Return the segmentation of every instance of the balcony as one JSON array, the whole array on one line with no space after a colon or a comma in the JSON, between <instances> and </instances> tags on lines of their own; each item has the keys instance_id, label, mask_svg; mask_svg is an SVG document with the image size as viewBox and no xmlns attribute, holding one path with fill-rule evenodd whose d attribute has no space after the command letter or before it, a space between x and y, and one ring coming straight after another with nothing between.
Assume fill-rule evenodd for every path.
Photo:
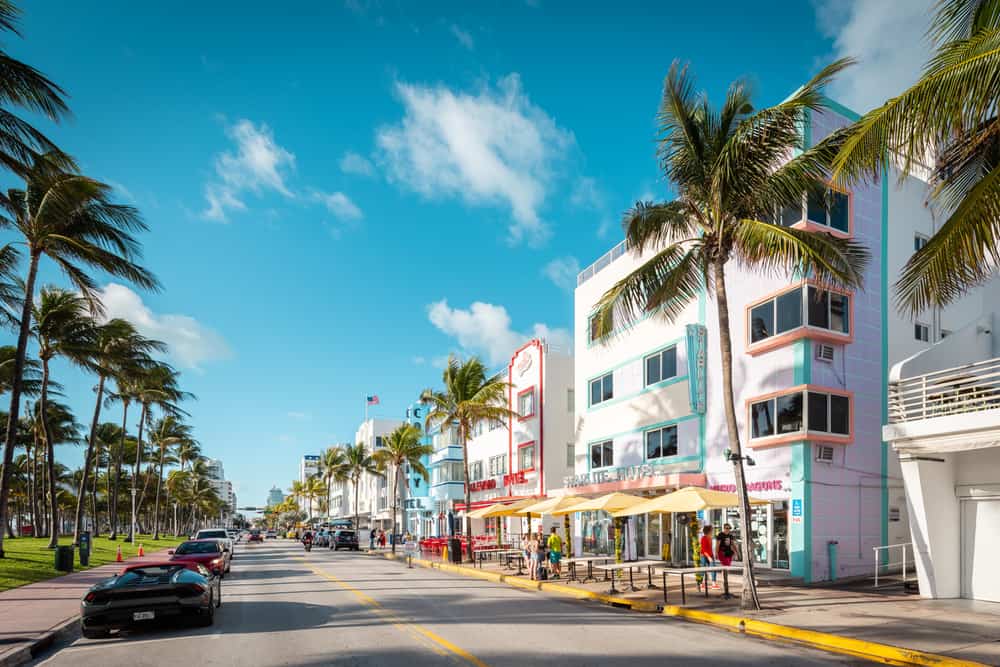
<instances>
[{"instance_id":1,"label":"balcony","mask_svg":"<svg viewBox=\"0 0 1000 667\"><path fill-rule=\"evenodd\" d=\"M577 279L577 286L581 285L605 268L618 259L626 254L627 250L627 241L623 240L602 256L592 264L580 272Z\"/></svg>"},{"instance_id":2,"label":"balcony","mask_svg":"<svg viewBox=\"0 0 1000 667\"><path fill-rule=\"evenodd\" d=\"M934 372L890 383L889 394L889 424L895 424L910 421L929 419L953 415L983 412L1000 408L1000 357L980 362Z\"/></svg>"}]
</instances>

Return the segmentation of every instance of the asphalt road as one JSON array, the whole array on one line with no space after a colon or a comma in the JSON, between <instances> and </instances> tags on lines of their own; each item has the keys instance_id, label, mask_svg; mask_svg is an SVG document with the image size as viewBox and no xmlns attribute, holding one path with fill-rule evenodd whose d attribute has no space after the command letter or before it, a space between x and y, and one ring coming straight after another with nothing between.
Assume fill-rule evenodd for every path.
<instances>
[{"instance_id":1,"label":"asphalt road","mask_svg":"<svg viewBox=\"0 0 1000 667\"><path fill-rule=\"evenodd\" d=\"M179 665L184 667L330 664L415 667L459 664L492 667L619 665L631 667L675 665L830 665L863 664L855 659L767 641L655 615L645 615L581 602L562 600L481 580L438 572L356 553L316 549L307 554L299 544L283 541L261 545L238 545L232 571L223 584L223 604L212 627L202 629L183 627L145 631L104 640L77 640L55 648L35 663L56 667Z\"/></svg>"}]
</instances>

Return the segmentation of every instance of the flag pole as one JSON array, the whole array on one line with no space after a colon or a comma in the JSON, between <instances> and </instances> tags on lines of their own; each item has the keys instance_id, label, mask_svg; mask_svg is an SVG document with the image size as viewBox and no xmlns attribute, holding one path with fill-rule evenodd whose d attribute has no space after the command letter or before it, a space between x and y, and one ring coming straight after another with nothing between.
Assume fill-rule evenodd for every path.
<instances>
[{"instance_id":1,"label":"flag pole","mask_svg":"<svg viewBox=\"0 0 1000 667\"><path fill-rule=\"evenodd\" d=\"M365 406L365 422L369 421L368 420L368 399L367 394L364 398Z\"/></svg>"}]
</instances>

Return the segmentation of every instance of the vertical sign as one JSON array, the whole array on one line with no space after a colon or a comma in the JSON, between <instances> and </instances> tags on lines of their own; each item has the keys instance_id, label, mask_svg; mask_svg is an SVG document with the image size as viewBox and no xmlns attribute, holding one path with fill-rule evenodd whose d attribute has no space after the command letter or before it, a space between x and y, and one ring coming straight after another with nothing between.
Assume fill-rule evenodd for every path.
<instances>
[{"instance_id":1,"label":"vertical sign","mask_svg":"<svg viewBox=\"0 0 1000 667\"><path fill-rule=\"evenodd\" d=\"M803 514L802 499L798 498L793 498L791 510L792 518L792 523L801 523Z\"/></svg>"},{"instance_id":2,"label":"vertical sign","mask_svg":"<svg viewBox=\"0 0 1000 667\"><path fill-rule=\"evenodd\" d=\"M691 410L698 414L705 414L707 401L706 366L707 330L705 326L698 324L687 324L686 329L686 346L688 373L689 399Z\"/></svg>"}]
</instances>

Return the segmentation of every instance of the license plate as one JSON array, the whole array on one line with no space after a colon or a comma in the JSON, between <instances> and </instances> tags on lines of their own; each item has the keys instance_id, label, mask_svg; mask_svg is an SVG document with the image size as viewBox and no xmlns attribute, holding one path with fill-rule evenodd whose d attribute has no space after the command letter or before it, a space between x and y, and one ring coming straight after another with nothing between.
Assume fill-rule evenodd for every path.
<instances>
[{"instance_id":1,"label":"license plate","mask_svg":"<svg viewBox=\"0 0 1000 667\"><path fill-rule=\"evenodd\" d=\"M144 620L149 620L154 619L155 615L154 611L143 611L139 612L133 612L133 620L137 621Z\"/></svg>"}]
</instances>

